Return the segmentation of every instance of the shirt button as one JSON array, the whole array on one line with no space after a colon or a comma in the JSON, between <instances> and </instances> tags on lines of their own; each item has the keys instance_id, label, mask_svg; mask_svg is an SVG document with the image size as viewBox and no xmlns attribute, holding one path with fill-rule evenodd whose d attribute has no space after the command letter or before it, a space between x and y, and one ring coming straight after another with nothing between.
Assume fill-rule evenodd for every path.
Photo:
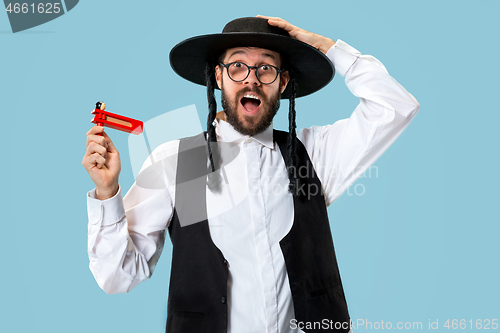
<instances>
[{"instance_id":1,"label":"shirt button","mask_svg":"<svg viewBox=\"0 0 500 333\"><path fill-rule=\"evenodd\" d=\"M251 137L250 139L249 137L246 141L247 143L251 143L252 141Z\"/></svg>"},{"instance_id":2,"label":"shirt button","mask_svg":"<svg viewBox=\"0 0 500 333\"><path fill-rule=\"evenodd\" d=\"M224 296L222 296L221 299L222 304L225 304L226 302L226 297Z\"/></svg>"}]
</instances>

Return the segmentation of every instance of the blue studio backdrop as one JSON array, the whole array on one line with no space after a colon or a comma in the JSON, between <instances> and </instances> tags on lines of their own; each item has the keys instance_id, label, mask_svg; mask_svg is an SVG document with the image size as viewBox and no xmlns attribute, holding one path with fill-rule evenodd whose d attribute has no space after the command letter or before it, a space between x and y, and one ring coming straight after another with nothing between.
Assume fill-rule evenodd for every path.
<instances>
[{"instance_id":1,"label":"blue studio backdrop","mask_svg":"<svg viewBox=\"0 0 500 333\"><path fill-rule=\"evenodd\" d=\"M0 109L3 126L0 171L5 177L0 203L2 208L0 327L1 332L125 332L164 332L172 246L168 240L153 277L127 294L107 295L97 285L88 267L86 194L94 185L81 164L93 107L98 99L106 102L109 111L147 121L173 110L193 105L204 129L207 112L206 89L181 79L171 69L167 54L176 43L193 36L220 32L225 24L236 17L262 15L280 16L303 29L345 41L363 53L377 57L389 71L422 105L419 113L407 129L368 172L328 208L338 259L350 312L358 333L387 328L415 331L500 331L500 288L498 194L500 183L494 173L498 164L499 84L498 1L255 1L248 3L229 1L86 1L54 1L61 13L37 25L14 33L12 29L26 25L7 11L0 13ZM329 124L349 116L358 103L338 74L328 87L296 102L298 128ZM107 130L122 155L121 185L125 192L134 181L133 164L130 160L128 133ZM275 121L275 128L287 129L288 102L284 101ZM173 122L164 126L167 132L181 126ZM16 10L24 10L20 1Z\"/></svg>"}]
</instances>

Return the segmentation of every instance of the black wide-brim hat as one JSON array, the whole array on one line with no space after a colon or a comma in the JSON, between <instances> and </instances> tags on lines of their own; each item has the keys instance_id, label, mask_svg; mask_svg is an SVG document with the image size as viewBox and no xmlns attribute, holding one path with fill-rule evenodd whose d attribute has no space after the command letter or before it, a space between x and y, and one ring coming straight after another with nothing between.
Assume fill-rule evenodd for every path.
<instances>
[{"instance_id":1,"label":"black wide-brim hat","mask_svg":"<svg viewBox=\"0 0 500 333\"><path fill-rule=\"evenodd\" d=\"M222 33L205 35L190 38L181 42L174 46L170 53L170 64L174 71L182 77L196 84L206 85L205 72L207 63L212 66L217 65L219 56L227 49L237 47L257 47L274 51L280 53L285 63L285 69L291 70L296 79L296 97L306 96L323 88L334 78L335 70L330 60L321 52L315 48L290 36L285 30L268 24L268 19L252 17L234 19L224 27ZM282 98L288 98L290 94L290 86L288 86L282 94Z\"/></svg>"}]
</instances>

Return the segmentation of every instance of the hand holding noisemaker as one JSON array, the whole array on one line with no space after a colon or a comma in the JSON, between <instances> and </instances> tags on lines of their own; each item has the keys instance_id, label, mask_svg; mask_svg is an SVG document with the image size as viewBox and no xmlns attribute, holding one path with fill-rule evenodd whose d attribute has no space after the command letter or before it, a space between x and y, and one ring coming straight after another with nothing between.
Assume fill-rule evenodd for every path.
<instances>
[{"instance_id":1,"label":"hand holding noisemaker","mask_svg":"<svg viewBox=\"0 0 500 333\"><path fill-rule=\"evenodd\" d=\"M105 126L111 128L138 135L142 133L143 129L143 123L144 122L105 111L106 104L100 101L96 103L96 108L91 112L94 114L94 118L90 121L98 126Z\"/></svg>"}]
</instances>

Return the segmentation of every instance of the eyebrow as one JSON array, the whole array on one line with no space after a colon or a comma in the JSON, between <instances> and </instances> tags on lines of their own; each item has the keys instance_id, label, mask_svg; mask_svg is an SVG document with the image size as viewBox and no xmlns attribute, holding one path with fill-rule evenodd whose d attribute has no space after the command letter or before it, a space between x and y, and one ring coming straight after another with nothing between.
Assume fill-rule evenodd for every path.
<instances>
[{"instance_id":1,"label":"eyebrow","mask_svg":"<svg viewBox=\"0 0 500 333\"><path fill-rule=\"evenodd\" d=\"M246 53L245 51L241 50L237 50L230 54L228 58L226 59L230 59L233 56L239 54L245 55ZM265 57L269 57L277 62L278 60L276 56L274 54L270 53L263 53L262 56Z\"/></svg>"}]
</instances>

